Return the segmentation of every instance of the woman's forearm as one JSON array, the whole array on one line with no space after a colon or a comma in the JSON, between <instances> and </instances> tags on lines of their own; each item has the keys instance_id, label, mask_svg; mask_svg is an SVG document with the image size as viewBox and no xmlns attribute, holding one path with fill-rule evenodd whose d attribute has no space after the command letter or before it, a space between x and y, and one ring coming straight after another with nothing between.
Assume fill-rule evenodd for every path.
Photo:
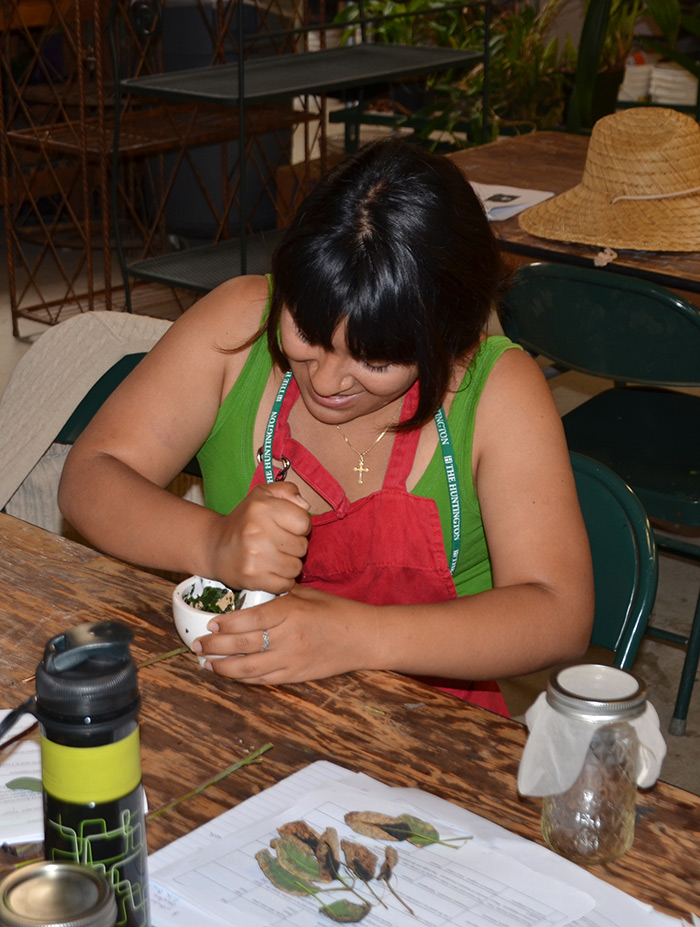
<instances>
[{"instance_id":1,"label":"woman's forearm","mask_svg":"<svg viewBox=\"0 0 700 927\"><path fill-rule=\"evenodd\" d=\"M367 635L361 645L369 668L458 679L491 679L523 674L581 657L589 643L593 611L592 598L586 589L562 592L534 583L502 587L443 603L420 605L393 605L374 608L372 617L366 616Z\"/></svg>"},{"instance_id":2,"label":"woman's forearm","mask_svg":"<svg viewBox=\"0 0 700 927\"><path fill-rule=\"evenodd\" d=\"M208 574L208 539L219 516L200 505L181 498L154 483L111 455L97 454L85 460L78 451L68 457L59 489L59 505L64 516L90 543L113 556L144 566L178 572Z\"/></svg>"}]
</instances>

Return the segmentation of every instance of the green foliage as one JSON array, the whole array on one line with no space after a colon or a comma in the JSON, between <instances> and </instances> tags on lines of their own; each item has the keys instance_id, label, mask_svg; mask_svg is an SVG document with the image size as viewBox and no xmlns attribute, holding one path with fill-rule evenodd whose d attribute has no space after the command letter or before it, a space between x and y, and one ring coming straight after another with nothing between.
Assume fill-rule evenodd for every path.
<instances>
[{"instance_id":1,"label":"green foliage","mask_svg":"<svg viewBox=\"0 0 700 927\"><path fill-rule=\"evenodd\" d=\"M567 83L575 61L576 52L569 39L561 45L549 32L563 0L548 0L539 11L527 3L502 12L492 22L489 50L488 91L488 119L492 130L490 140L500 134L552 128L561 124L565 104ZM483 110L484 66L480 65L448 86L442 81L437 86L448 93L450 114L455 126L459 120L471 122L471 137L478 139Z\"/></svg>"},{"instance_id":2,"label":"green foliage","mask_svg":"<svg viewBox=\"0 0 700 927\"><path fill-rule=\"evenodd\" d=\"M233 611L241 607L243 596L240 590L232 590L215 586L205 586L199 596L193 594L183 595L184 602L198 610L210 613L219 614Z\"/></svg>"},{"instance_id":3,"label":"green foliage","mask_svg":"<svg viewBox=\"0 0 700 927\"><path fill-rule=\"evenodd\" d=\"M607 7L607 13L605 17L607 21L600 24L599 28L602 35L602 45L599 55L599 69L622 67L633 46L635 27L646 6L645 0L588 0L587 9L587 16L603 6ZM600 12L596 19L600 20ZM582 45L584 39L582 35Z\"/></svg>"},{"instance_id":4,"label":"green foliage","mask_svg":"<svg viewBox=\"0 0 700 927\"><path fill-rule=\"evenodd\" d=\"M687 4L684 10L680 0L587 0L586 13L579 48L574 88L567 118L567 128L573 132L593 125L593 96L598 73L615 69L622 69L633 48L640 18L645 17L653 22L662 35L661 40L639 37L645 46L662 54L665 58L675 61L694 74L698 74L698 62L678 51L676 45L682 28L692 35L700 38L700 3L694 2L694 13Z\"/></svg>"},{"instance_id":5,"label":"green foliage","mask_svg":"<svg viewBox=\"0 0 700 927\"><path fill-rule=\"evenodd\" d=\"M696 75L700 69L698 62L678 51L675 45L681 32L700 38L700 0L586 0L586 13L578 49L568 37L563 43L552 37L552 25L565 0L547 0L540 4L514 0L496 5L490 29L488 75L481 62L467 74L446 74L436 77L430 85L431 96L425 106L413 115L423 122L418 135L427 140L435 130L448 134L453 148L492 140L500 134L563 127L566 109L567 127L574 131L591 125L596 75L611 68L622 68L635 42L635 28L643 15L653 20L664 38L643 40L647 46L658 50ZM368 36L375 41L446 46L463 49L482 49L485 32L483 3L470 3L462 7L452 6L444 0L363 0ZM358 0L351 0L337 20L349 26L346 36L351 35L359 19ZM489 135L482 139L485 78L487 82Z\"/></svg>"},{"instance_id":6,"label":"green foliage","mask_svg":"<svg viewBox=\"0 0 700 927\"><path fill-rule=\"evenodd\" d=\"M610 6L600 61L600 69L622 66L632 50L636 35L636 31L640 18L647 17L653 22L661 33L662 39L660 43L651 42L659 47L667 57L673 57L683 19L699 25L698 13L699 5L695 3L695 14L688 7L684 13L681 0L587 0L587 9L603 2Z\"/></svg>"},{"instance_id":7,"label":"green foliage","mask_svg":"<svg viewBox=\"0 0 700 927\"><path fill-rule=\"evenodd\" d=\"M618 12L622 0L588 0L579 46L575 80L567 116L567 130L578 133L584 126L590 128L592 124L593 100L596 80L607 43L609 49L611 41L617 48L617 31L611 18L614 5ZM641 0L633 0L633 7L638 8Z\"/></svg>"},{"instance_id":8,"label":"green foliage","mask_svg":"<svg viewBox=\"0 0 700 927\"><path fill-rule=\"evenodd\" d=\"M410 0L406 3L393 0L363 0L363 11L369 37L375 42L415 45L433 45L464 49L480 48L483 44L484 21L482 4L459 5L448 0ZM335 19L336 23L348 25L345 39L350 37L360 19L359 5L355 0L351 0Z\"/></svg>"},{"instance_id":9,"label":"green foliage","mask_svg":"<svg viewBox=\"0 0 700 927\"><path fill-rule=\"evenodd\" d=\"M550 0L538 11L528 5L519 10L502 14L494 24L489 67L489 97L492 118L503 129L512 126L518 128L550 128L560 123L564 106L566 74L575 53L570 41L561 49L558 40L550 36L550 28L561 4L561 0Z\"/></svg>"},{"instance_id":10,"label":"green foliage","mask_svg":"<svg viewBox=\"0 0 700 927\"><path fill-rule=\"evenodd\" d=\"M659 53L668 60L676 62L696 77L700 77L700 61L679 50L677 46L680 37L684 34L700 41L700 2L682 2L682 0L646 0L647 7L662 32L662 40L643 38L644 45L650 49Z\"/></svg>"},{"instance_id":11,"label":"green foliage","mask_svg":"<svg viewBox=\"0 0 700 927\"><path fill-rule=\"evenodd\" d=\"M562 121L567 73L573 66L576 52L569 40L562 47L548 32L563 0L547 0L538 11L527 2L516 2L503 9L493 17L490 30L488 88L490 135L489 140L503 131L553 127ZM363 7L366 18L401 15L400 19L380 20L368 26L368 33L374 41L427 44L464 49L481 49L486 41L483 3L445 9L445 3L434 0L410 0L406 4L387 0L364 0ZM459 145L466 130L467 143L482 141L481 134L485 74L481 63L465 75L446 74L436 78L429 86L435 99L416 114L427 121L420 134L427 138L435 129L452 134L454 143ZM356 24L359 18L359 5L353 0L337 19L345 24Z\"/></svg>"}]
</instances>

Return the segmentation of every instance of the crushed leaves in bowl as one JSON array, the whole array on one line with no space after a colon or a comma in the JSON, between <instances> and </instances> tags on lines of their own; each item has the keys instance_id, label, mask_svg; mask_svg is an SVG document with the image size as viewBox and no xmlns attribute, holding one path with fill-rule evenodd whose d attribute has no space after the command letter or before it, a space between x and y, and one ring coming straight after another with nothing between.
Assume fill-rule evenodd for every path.
<instances>
[{"instance_id":1,"label":"crushed leaves in bowl","mask_svg":"<svg viewBox=\"0 0 700 927\"><path fill-rule=\"evenodd\" d=\"M242 606L245 594L238 590L233 590L216 586L204 586L200 595L188 594L182 595L185 603L198 610L219 614L234 611Z\"/></svg>"}]
</instances>

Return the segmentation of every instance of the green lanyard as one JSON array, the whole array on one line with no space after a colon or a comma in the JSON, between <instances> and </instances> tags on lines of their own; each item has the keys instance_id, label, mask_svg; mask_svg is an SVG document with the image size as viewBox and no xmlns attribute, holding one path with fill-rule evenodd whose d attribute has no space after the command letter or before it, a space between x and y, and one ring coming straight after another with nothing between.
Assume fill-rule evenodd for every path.
<instances>
[{"instance_id":1,"label":"green lanyard","mask_svg":"<svg viewBox=\"0 0 700 927\"><path fill-rule=\"evenodd\" d=\"M454 575L459 556L461 543L461 509L459 488L454 461L453 445L444 410L441 406L434 416L444 463L451 513L451 542L450 571ZM272 461L272 446L275 427L288 385L292 378L292 372L288 371L285 375L275 398L266 428L262 447L258 456L262 462L266 484L285 478L290 462L284 461L285 466L281 474L275 478Z\"/></svg>"},{"instance_id":2,"label":"green lanyard","mask_svg":"<svg viewBox=\"0 0 700 927\"><path fill-rule=\"evenodd\" d=\"M454 461L453 447L450 433L443 407L441 405L434 417L441 447L448 486L448 491L451 513L451 547L450 572L454 574L459 556L461 541L461 509L459 488Z\"/></svg>"}]
</instances>

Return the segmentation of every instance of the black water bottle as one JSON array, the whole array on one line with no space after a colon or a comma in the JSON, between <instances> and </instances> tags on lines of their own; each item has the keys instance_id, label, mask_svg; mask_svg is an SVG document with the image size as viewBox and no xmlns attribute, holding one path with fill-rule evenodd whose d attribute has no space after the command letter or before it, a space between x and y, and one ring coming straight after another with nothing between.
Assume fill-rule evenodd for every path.
<instances>
[{"instance_id":1,"label":"black water bottle","mask_svg":"<svg viewBox=\"0 0 700 927\"><path fill-rule=\"evenodd\" d=\"M129 652L132 632L122 624L106 621L79 625L49 640L37 670L35 714L40 724L46 860L86 864L104 873L113 887L118 907L117 927L149 927L146 832L137 716L140 704L136 667Z\"/></svg>"}]
</instances>

